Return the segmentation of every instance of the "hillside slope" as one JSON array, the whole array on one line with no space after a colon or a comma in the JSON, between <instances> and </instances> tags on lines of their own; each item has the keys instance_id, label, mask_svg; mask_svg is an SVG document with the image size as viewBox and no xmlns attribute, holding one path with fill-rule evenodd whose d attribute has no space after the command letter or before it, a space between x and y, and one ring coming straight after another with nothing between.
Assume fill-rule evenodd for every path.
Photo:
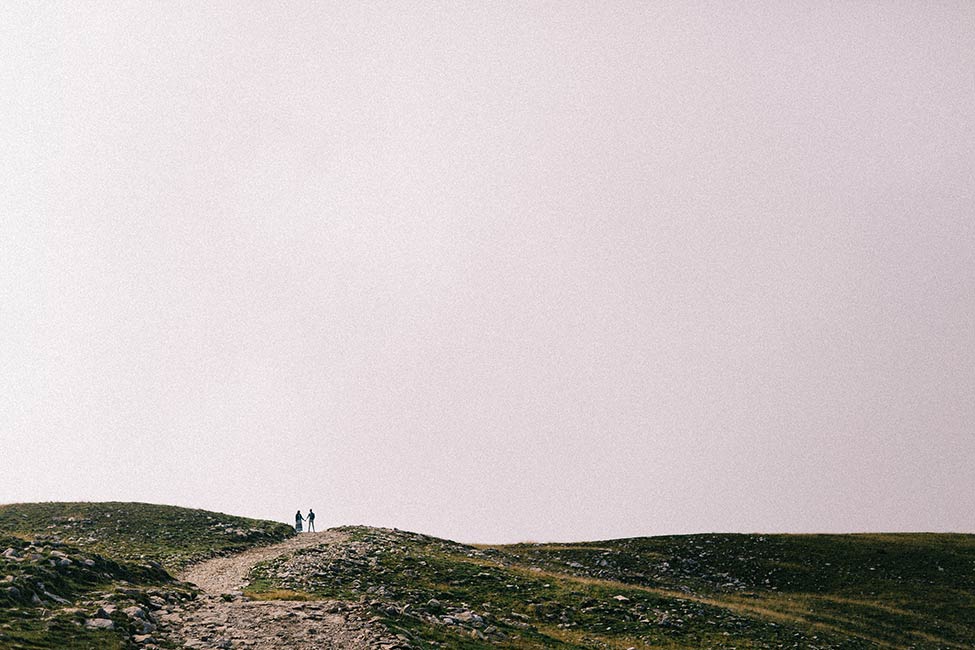
<instances>
[{"instance_id":1,"label":"hillside slope","mask_svg":"<svg viewBox=\"0 0 975 650\"><path fill-rule=\"evenodd\" d=\"M347 527L347 543L306 549L257 567L248 594L256 598L283 590L297 598L366 599L390 627L409 637L414 646L464 649L509 648L824 648L975 648L975 535L706 535L628 539L576 544L532 544L474 547L406 532Z\"/></svg>"},{"instance_id":2,"label":"hillside slope","mask_svg":"<svg viewBox=\"0 0 975 650\"><path fill-rule=\"evenodd\" d=\"M609 649L792 648L851 650L874 648L929 650L975 648L975 536L930 534L858 535L701 535L623 539L581 543L474 546L397 530L348 526L206 565L244 567L220 579L232 586L247 582L244 592L198 594L192 585L174 580L173 575L196 576L188 564L286 540L295 534L288 525L177 507L122 503L52 503L0 506L0 650L178 648L191 636L207 647L203 636L223 625L226 638L237 638L228 627L262 628L257 648L319 648L325 637L305 638L304 617L319 622L321 635L338 625L359 626L344 637L386 639L378 648L474 650L513 648ZM271 616L287 615L291 628L277 630ZM247 621L256 611L267 615L261 622ZM215 615L234 614L222 624Z\"/></svg>"},{"instance_id":3,"label":"hillside slope","mask_svg":"<svg viewBox=\"0 0 975 650\"><path fill-rule=\"evenodd\" d=\"M104 502L92 503L86 502L64 503L63 502L0 505L0 533L31 539L38 536L51 538L117 559L156 561L173 573L188 564L217 555L280 541L294 534L293 527L282 523L253 519L196 509L140 503Z\"/></svg>"},{"instance_id":4,"label":"hillside slope","mask_svg":"<svg viewBox=\"0 0 975 650\"><path fill-rule=\"evenodd\" d=\"M285 539L295 533L290 526L199 510L137 503L41 503L0 505L0 649L14 648L103 649L131 647L133 635L151 631L152 623L125 615L126 607L159 608L158 603L178 603L196 596L190 587L176 582L171 574L189 563ZM100 623L89 618L98 610L107 615Z\"/></svg>"}]
</instances>

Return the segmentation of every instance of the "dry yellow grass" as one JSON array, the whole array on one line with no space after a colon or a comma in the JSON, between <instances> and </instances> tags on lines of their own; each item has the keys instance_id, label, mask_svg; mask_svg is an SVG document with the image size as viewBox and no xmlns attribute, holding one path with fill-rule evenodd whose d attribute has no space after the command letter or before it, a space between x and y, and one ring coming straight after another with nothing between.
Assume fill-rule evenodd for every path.
<instances>
[{"instance_id":1,"label":"dry yellow grass","mask_svg":"<svg viewBox=\"0 0 975 650\"><path fill-rule=\"evenodd\" d=\"M909 650L908 647L890 643L878 638L851 630L844 626L818 621L812 621L798 612L792 611L794 605L781 608L765 606L748 602L719 600L672 590L648 587L589 577L575 576L516 565L510 565L507 570L533 577L544 576L556 581L638 591L668 598L681 599L728 610L740 614L746 614L782 623L801 623L815 629L830 633L853 636L869 642L880 648L891 650ZM948 647L962 648L962 646L938 639ZM782 605L778 601L774 605ZM838 620L837 623L847 622Z\"/></svg>"},{"instance_id":2,"label":"dry yellow grass","mask_svg":"<svg viewBox=\"0 0 975 650\"><path fill-rule=\"evenodd\" d=\"M273 589L265 591L255 591L245 590L245 595L253 600L269 601L273 600L294 601L303 601L314 600L316 596L303 592L284 589Z\"/></svg>"}]
</instances>

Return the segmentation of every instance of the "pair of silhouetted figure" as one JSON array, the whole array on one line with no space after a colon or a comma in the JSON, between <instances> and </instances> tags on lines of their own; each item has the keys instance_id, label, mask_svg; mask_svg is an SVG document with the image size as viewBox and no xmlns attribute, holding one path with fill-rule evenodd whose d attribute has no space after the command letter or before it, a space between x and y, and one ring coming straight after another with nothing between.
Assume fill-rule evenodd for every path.
<instances>
[{"instance_id":1,"label":"pair of silhouetted figure","mask_svg":"<svg viewBox=\"0 0 975 650\"><path fill-rule=\"evenodd\" d=\"M312 509L309 509L307 517L303 517L301 512L298 510L295 517L295 528L297 532L302 532L303 528L303 522L307 521L308 527L308 532L316 532L314 524L315 515Z\"/></svg>"}]
</instances>

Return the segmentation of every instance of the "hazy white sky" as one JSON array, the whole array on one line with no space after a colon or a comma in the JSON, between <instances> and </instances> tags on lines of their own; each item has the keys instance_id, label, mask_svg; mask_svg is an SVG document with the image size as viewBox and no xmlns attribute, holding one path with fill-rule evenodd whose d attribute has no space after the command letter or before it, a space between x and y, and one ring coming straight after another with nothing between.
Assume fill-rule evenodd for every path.
<instances>
[{"instance_id":1,"label":"hazy white sky","mask_svg":"<svg viewBox=\"0 0 975 650\"><path fill-rule=\"evenodd\" d=\"M5 3L0 16L0 501L141 499L288 521L296 509L316 508L320 525L363 523L400 527L470 541L554 540L705 531L975 530L975 4L968 2L775 2L515 3Z\"/></svg>"}]
</instances>

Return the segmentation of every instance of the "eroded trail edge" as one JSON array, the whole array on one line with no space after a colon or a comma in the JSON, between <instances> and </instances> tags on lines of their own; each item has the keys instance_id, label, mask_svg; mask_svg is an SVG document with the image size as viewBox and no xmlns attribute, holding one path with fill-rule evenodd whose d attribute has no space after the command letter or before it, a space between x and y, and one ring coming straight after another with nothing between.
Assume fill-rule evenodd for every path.
<instances>
[{"instance_id":1,"label":"eroded trail edge","mask_svg":"<svg viewBox=\"0 0 975 650\"><path fill-rule=\"evenodd\" d=\"M404 649L410 647L374 620L367 608L359 603L330 600L290 601L251 601L243 596L242 589L247 586L250 573L256 564L293 553L301 549L340 544L349 538L344 532L331 530L318 533L304 533L278 544L252 549L230 556L211 559L188 567L177 578L197 585L204 593L199 598L164 615L164 627L170 631L171 640L187 649L222 649L246 648L252 650L312 650Z\"/></svg>"}]
</instances>

